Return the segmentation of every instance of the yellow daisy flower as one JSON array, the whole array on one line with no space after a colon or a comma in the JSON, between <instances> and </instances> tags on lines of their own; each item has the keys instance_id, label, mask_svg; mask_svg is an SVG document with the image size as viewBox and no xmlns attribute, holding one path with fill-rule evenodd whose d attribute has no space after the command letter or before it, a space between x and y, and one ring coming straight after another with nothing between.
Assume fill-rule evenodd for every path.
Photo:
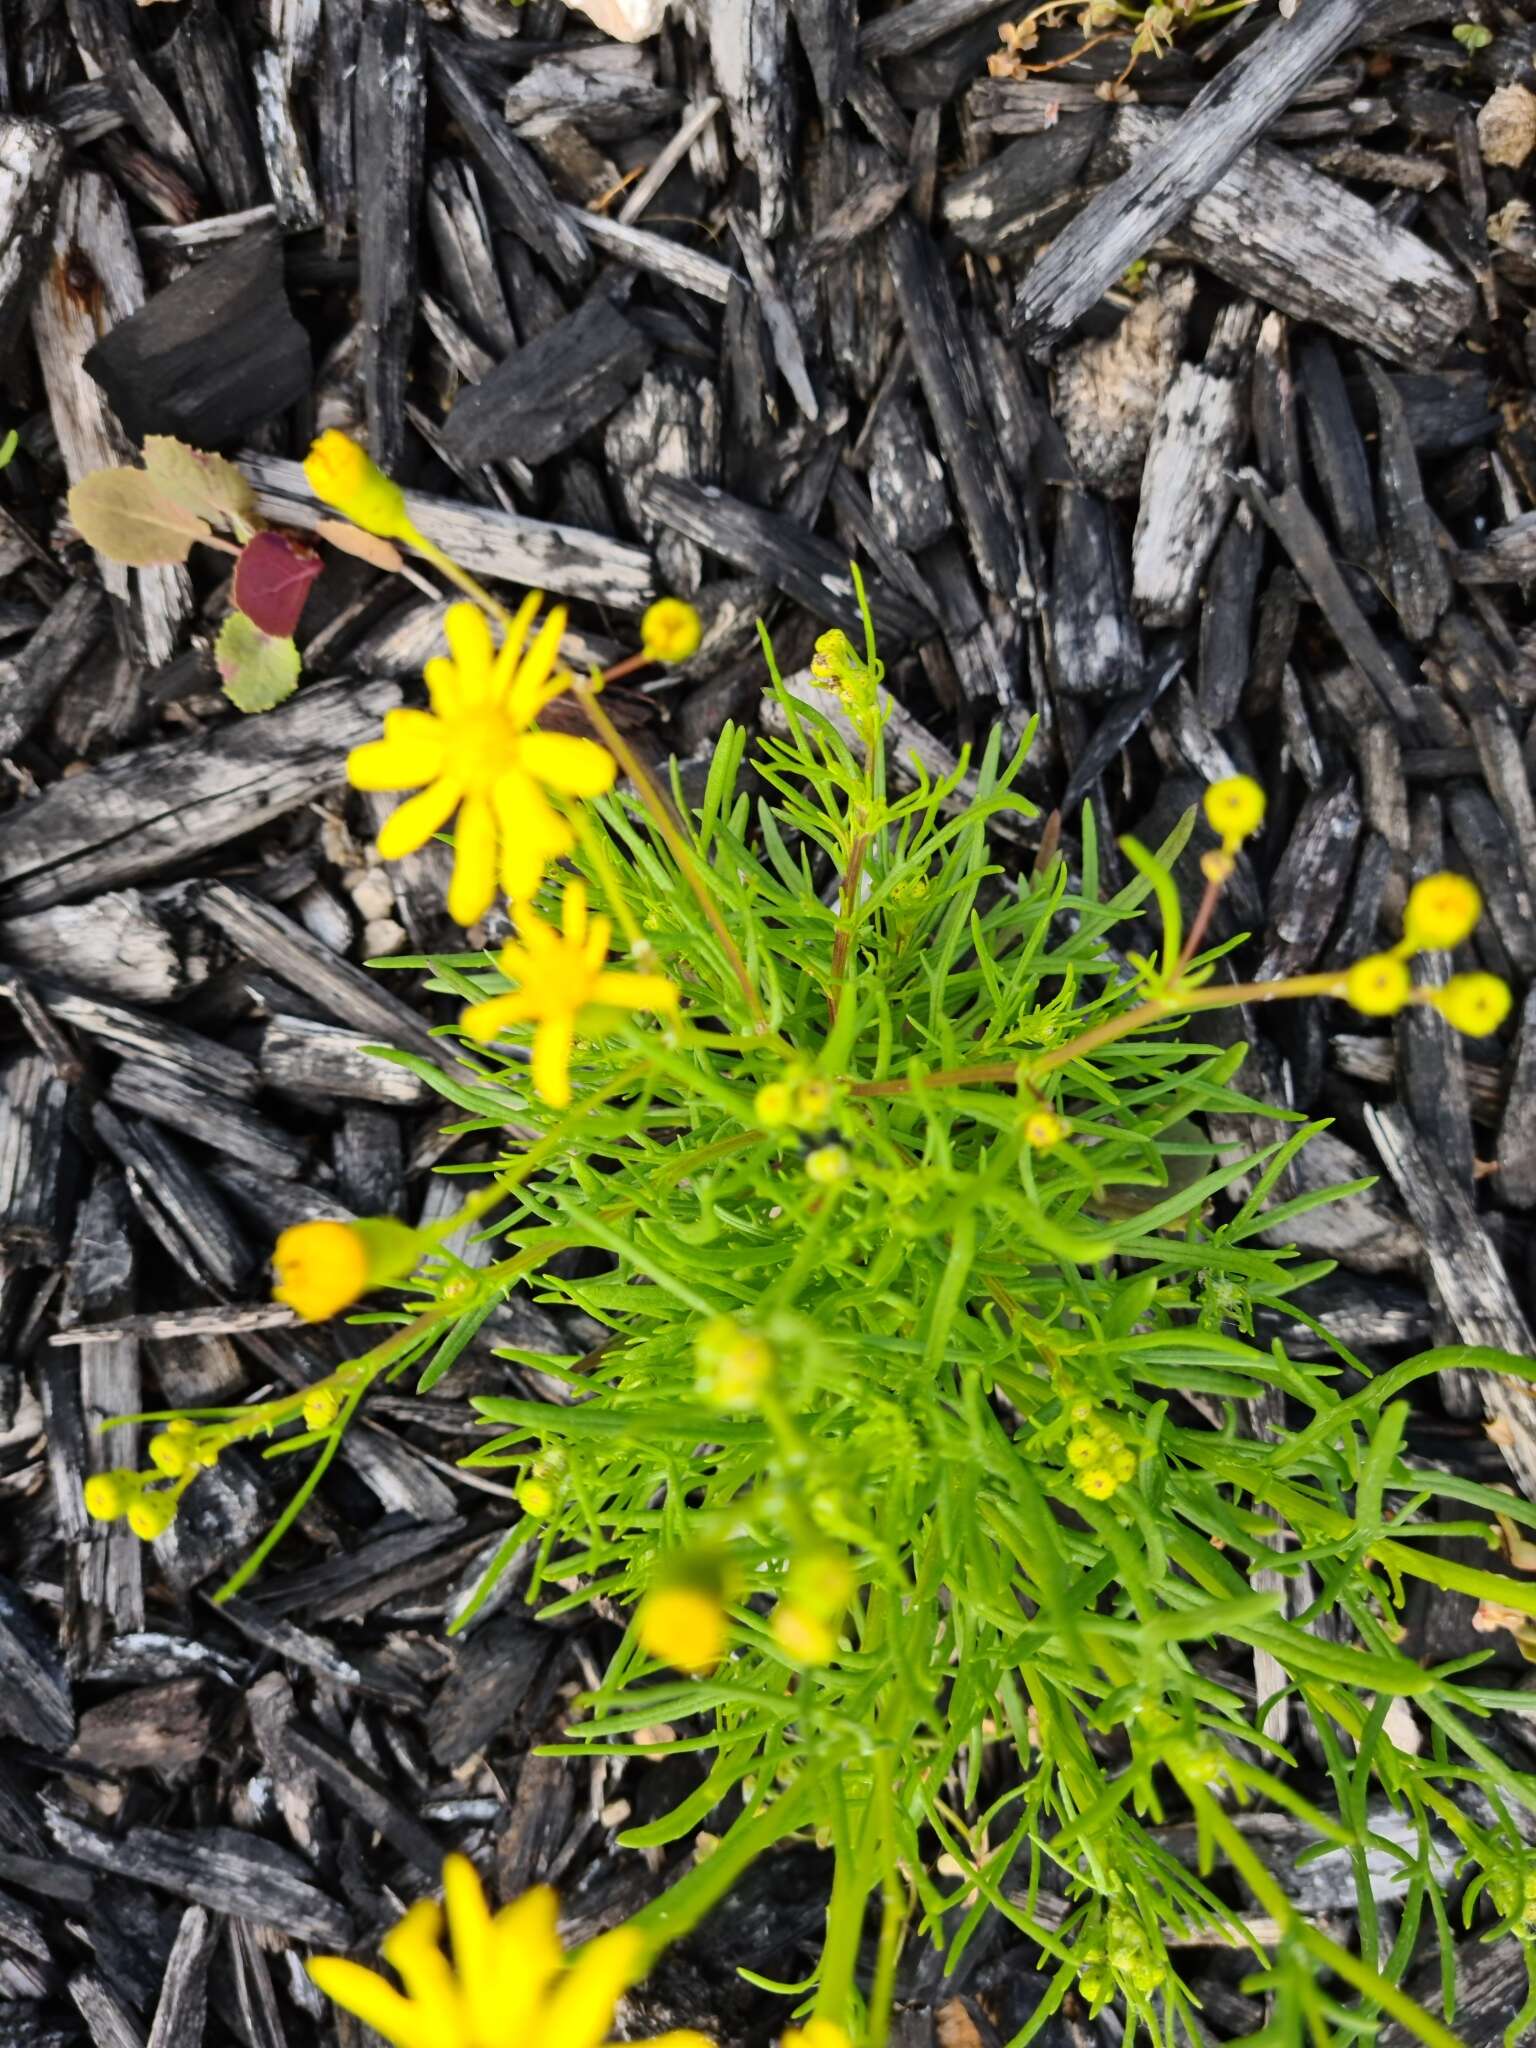
<instances>
[{"instance_id":1,"label":"yellow daisy flower","mask_svg":"<svg viewBox=\"0 0 1536 2048\"><path fill-rule=\"evenodd\" d=\"M664 1012L676 1006L678 991L664 976L610 971L604 967L611 934L611 921L602 915L589 918L585 886L574 881L563 888L561 931L549 926L525 903L517 915L519 939L505 946L498 961L502 973L518 986L511 992L470 1006L462 1015L463 1028L475 1039L487 1043L510 1025L535 1022L531 1071L535 1091L550 1107L564 1108L571 1099L569 1065L577 1024L591 1005Z\"/></svg>"},{"instance_id":2,"label":"yellow daisy flower","mask_svg":"<svg viewBox=\"0 0 1536 2048\"><path fill-rule=\"evenodd\" d=\"M642 1975L643 1941L638 1931L624 1925L588 1944L573 1961L567 1961L557 1931L557 1899L550 1887L536 1887L493 1916L474 1868L463 1856L449 1855L443 1870L444 1909L429 1900L416 1903L381 1943L381 1953L404 1987L399 1989L381 1974L342 1957L316 1957L307 1969L322 1992L398 2048L607 2048L618 1998ZM687 2030L649 2037L650 2048L712 2048L706 2037ZM453 1960L443 1948L445 1910Z\"/></svg>"},{"instance_id":3,"label":"yellow daisy flower","mask_svg":"<svg viewBox=\"0 0 1536 2048\"><path fill-rule=\"evenodd\" d=\"M377 843L384 858L397 858L419 849L457 813L455 862L447 909L460 924L473 924L492 906L498 881L514 903L534 894L548 864L568 853L575 843L570 824L549 801L548 790L569 797L596 797L611 788L617 768L608 752L591 739L531 729L540 712L571 680L554 666L567 615L564 607L553 608L524 652L540 598L532 593L521 606L501 647L495 648L486 616L473 604L451 606L444 624L451 657L432 659L424 669L432 710L402 709L385 714L384 738L351 751L347 775L355 788L372 791L420 790L387 818Z\"/></svg>"}]
</instances>

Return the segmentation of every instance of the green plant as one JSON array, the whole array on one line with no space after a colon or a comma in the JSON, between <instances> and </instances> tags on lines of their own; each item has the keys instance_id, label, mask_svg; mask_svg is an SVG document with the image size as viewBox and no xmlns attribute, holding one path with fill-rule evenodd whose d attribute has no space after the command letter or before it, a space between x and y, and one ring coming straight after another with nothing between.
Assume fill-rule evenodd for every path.
<instances>
[{"instance_id":1,"label":"green plant","mask_svg":"<svg viewBox=\"0 0 1536 2048\"><path fill-rule=\"evenodd\" d=\"M1173 2043L1199 2026L1177 1951L1193 1937L1245 1948L1276 2007L1265 2041L1347 2042L1388 2016L1439 2048L1456 2037L1398 1987L1421 1936L1450 1947L1453 1858L1488 1935L1536 1940L1536 1867L1515 1816L1536 1814L1536 1781L1501 1758L1478 1724L1524 1698L1479 1681L1475 1659L1429 1671L1401 1653L1399 1613L1411 1582L1536 1616L1536 1586L1445 1558L1436 1542L1536 1510L1405 1456L1406 1389L1452 1364L1536 1376L1533 1363L1454 1347L1370 1376L1339 1346L1321 1363L1257 1340L1261 1311L1308 1319L1302 1289L1323 1270L1262 1241L1327 1196L1266 1204L1312 1126L1281 1116L1257 1157L1215 1147L1200 1119L1263 1110L1237 1086L1244 1049L1203 1039L1200 1015L1244 1001L1351 995L1376 1012L1431 999L1478 1029L1499 1008L1488 987L1414 991L1403 956L1471 928L1477 893L1453 876L1416 890L1402 947L1343 972L1248 986L1222 978L1237 941L1203 944L1211 913L1263 798L1242 780L1211 792L1205 895L1187 936L1173 873L1195 819L1155 852L1122 841L1134 879L1106 891L1091 811L1074 868L1059 853L1014 876L989 834L1029 814L995 734L973 772L892 787L875 650L822 640L810 691L771 680L776 737L723 733L701 801L656 788L585 685L573 687L630 784L570 807L564 935L518 908L522 946L404 963L467 1005L457 1072L390 1051L454 1104L457 1130L502 1141L465 1213L499 1248L481 1271L403 1225L305 1225L278 1248L286 1298L318 1317L387 1282L406 1295L379 1346L299 1396L166 1422L149 1475L104 1474L92 1512L126 1513L149 1536L230 1440L272 1435L269 1455L320 1454L242 1582L293 1520L370 1386L412 1370L429 1390L517 1286L607 1331L583 1356L504 1353L564 1385L567 1402L478 1397L489 1437L469 1463L512 1473L522 1514L456 1625L467 1626L515 1559L532 1550L527 1599L551 1616L598 1601L635 1617L599 1689L580 1703L562 1753L696 1754L701 1782L670 1815L623 1838L638 1850L683 1840L707 1820L718 1845L633 1922L648 1957L699 1920L753 1857L790 1834L815 1829L836 1860L824 1949L813 1985L775 1987L807 2004L823 2041L885 2042L902 1939L916 1923L957 1963L991 1910L1039 1944L1050 1986L1017 2048L1067 1999L1122 2006L1132 2032ZM1361 1935L1358 1954L1300 1915L1239 1824L1255 1802L1290 1814L1351 1860ZM1242 1682L1257 1653L1273 1660L1332 1782L1323 1802ZM616 922L643 990L625 1010L585 915L588 898ZM1396 1861L1403 1895L1396 1935L1384 1937L1367 1852ZM1199 1868L1171 1856L1159 1824L1181 1814L1197 1828ZM1250 1403L1278 1389L1285 1420L1256 1436ZM1420 1717L1417 1754L1388 1734L1399 1701ZM1369 1793L1400 1817L1391 1840L1374 1829ZM1257 1938L1233 1882L1276 1932ZM480 649L437 685L481 676Z\"/></svg>"}]
</instances>

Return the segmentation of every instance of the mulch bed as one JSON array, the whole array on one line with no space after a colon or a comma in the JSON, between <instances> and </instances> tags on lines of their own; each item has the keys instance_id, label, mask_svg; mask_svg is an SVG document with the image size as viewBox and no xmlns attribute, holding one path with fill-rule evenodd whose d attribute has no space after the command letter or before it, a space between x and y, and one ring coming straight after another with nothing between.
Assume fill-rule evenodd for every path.
<instances>
[{"instance_id":1,"label":"mulch bed","mask_svg":"<svg viewBox=\"0 0 1536 2048\"><path fill-rule=\"evenodd\" d=\"M963 744L1039 722L1024 785L1075 846L1083 806L1155 843L1214 776L1258 773L1273 809L1228 907L1257 973L1306 972L1390 942L1413 876L1447 863L1474 875L1490 906L1474 949L1522 998L1517 1031L1465 1044L1427 1011L1379 1028L1323 1003L1253 1021L1252 1092L1333 1119L1289 1189L1378 1174L1374 1188L1302 1219L1302 1244L1340 1262L1311 1305L1372 1362L1454 1339L1532 1350L1536 1129L1535 727L1536 437L1529 411L1536 248L1521 172L1482 161L1475 116L1499 84L1532 82L1533 28L1505 0L1305 0L1292 22L1232 15L1106 97L1123 54L1048 30L1043 77L988 77L1004 10L983 0L796 0L718 0L637 50L611 44L554 0L17 1L0 26L0 423L21 437L0 498L0 2043L281 2044L330 2037L300 1952L368 1942L461 1846L505 1892L555 1879L577 1939L651 1898L691 1851L618 1852L616 1831L661 1813L694 1782L688 1758L646 1768L535 1757L612 1646L606 1623L539 1622L508 1592L462 1639L444 1629L516 1511L505 1486L463 1471L465 1395L520 1383L493 1345L583 1347L578 1323L514 1304L431 1395L375 1398L298 1530L241 1600L209 1603L281 1502L284 1468L227 1455L153 1550L85 1521L79 1495L110 1412L232 1400L317 1377L355 1334L300 1330L265 1301L273 1233L312 1215L445 1213L443 1109L413 1075L364 1054L378 1040L431 1051L416 975L363 973L364 957L448 945L440 848L384 869L369 850L380 812L339 784L341 755L417 684L443 608L357 560L331 560L303 615L304 684L281 710L244 720L220 697L209 644L227 601L214 558L140 573L97 562L66 525L66 486L155 431L240 453L273 521L314 523L297 462L318 426L354 427L415 493L421 524L482 574L571 601L573 659L627 653L641 607L663 589L696 597L709 632L689 665L615 697L637 742L698 780L723 721L757 719L761 614L790 673L826 625L852 626L850 555L869 573L898 745L942 771ZM783 2010L733 1972L799 1979L816 1953L827 1871L813 1846L768 1858L635 2002L638 2030L690 2023L756 2045ZM900 2044L1006 2042L1041 1996L1034 1952L995 1926L951 1983L921 1941L903 1964ZM1519 1392L1449 1373L1416 1401L1413 1451L1536 1496L1536 1439ZM1518 2001L1519 1957L1467 1940L1462 2036L1493 2042ZM1256 1821L1276 1873L1348 1936L1348 1870L1294 1864L1304 1836ZM1189 1957L1216 2038L1260 2024L1231 1956ZM1413 1653L1515 1652L1445 1599L1414 1611ZM1043 2040L1119 2039L1070 2003ZM1486 1735L1521 1762L1533 1738L1515 1721ZM1495 32L1473 55L1449 31L1470 15Z\"/></svg>"}]
</instances>

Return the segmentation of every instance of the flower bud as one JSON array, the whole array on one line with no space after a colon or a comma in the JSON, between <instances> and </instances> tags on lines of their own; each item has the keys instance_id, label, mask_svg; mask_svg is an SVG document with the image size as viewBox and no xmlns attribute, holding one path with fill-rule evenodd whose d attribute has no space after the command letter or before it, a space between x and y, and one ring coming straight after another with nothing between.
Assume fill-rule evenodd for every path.
<instances>
[{"instance_id":1,"label":"flower bud","mask_svg":"<svg viewBox=\"0 0 1536 2048\"><path fill-rule=\"evenodd\" d=\"M328 429L315 440L302 467L313 494L365 531L387 539L413 539L414 533L401 487L380 470L364 448L338 429Z\"/></svg>"},{"instance_id":2,"label":"flower bud","mask_svg":"<svg viewBox=\"0 0 1536 2048\"><path fill-rule=\"evenodd\" d=\"M526 1475L518 1484L515 1490L517 1503L524 1514L536 1519L543 1519L552 1513L558 1502L557 1489L549 1477L536 1470Z\"/></svg>"},{"instance_id":3,"label":"flower bud","mask_svg":"<svg viewBox=\"0 0 1536 2048\"><path fill-rule=\"evenodd\" d=\"M1266 798L1262 787L1251 777L1240 775L1223 779L1210 785L1204 795L1203 808L1208 823L1221 839L1223 851L1231 855L1256 831L1262 822L1266 811Z\"/></svg>"},{"instance_id":4,"label":"flower bud","mask_svg":"<svg viewBox=\"0 0 1536 2048\"><path fill-rule=\"evenodd\" d=\"M771 1082L758 1089L754 1098L754 1115L759 1125L768 1130L786 1127L792 1123L794 1114L794 1092L786 1082Z\"/></svg>"},{"instance_id":5,"label":"flower bud","mask_svg":"<svg viewBox=\"0 0 1536 2048\"><path fill-rule=\"evenodd\" d=\"M110 1522L125 1514L137 1497L143 1482L137 1473L113 1470L91 1475L84 1483L82 1497L87 1514L94 1520Z\"/></svg>"},{"instance_id":6,"label":"flower bud","mask_svg":"<svg viewBox=\"0 0 1536 2048\"><path fill-rule=\"evenodd\" d=\"M369 1285L369 1261L363 1237L348 1224L331 1220L317 1220L288 1228L280 1234L272 1256L278 1283L273 1290L274 1299L293 1308L306 1321L318 1322L331 1318L360 1298Z\"/></svg>"},{"instance_id":7,"label":"flower bud","mask_svg":"<svg viewBox=\"0 0 1536 2048\"><path fill-rule=\"evenodd\" d=\"M795 1663L806 1666L825 1665L834 1659L838 1647L835 1631L826 1620L791 1601L778 1602L771 1617L770 1631L776 1643Z\"/></svg>"},{"instance_id":8,"label":"flower bud","mask_svg":"<svg viewBox=\"0 0 1536 2048\"><path fill-rule=\"evenodd\" d=\"M307 1428L313 1431L327 1430L335 1421L340 1411L340 1403L336 1394L329 1387L319 1386L309 1393L304 1400L302 1411L303 1419Z\"/></svg>"},{"instance_id":9,"label":"flower bud","mask_svg":"<svg viewBox=\"0 0 1536 2048\"><path fill-rule=\"evenodd\" d=\"M684 662L697 651L702 639L702 621L694 607L678 597L664 597L652 604L642 617L641 635L644 652L652 661L669 664Z\"/></svg>"},{"instance_id":10,"label":"flower bud","mask_svg":"<svg viewBox=\"0 0 1536 2048\"><path fill-rule=\"evenodd\" d=\"M143 1490L127 1511L128 1525L134 1535L143 1541L152 1542L164 1534L175 1520L178 1504L177 1493L173 1489Z\"/></svg>"},{"instance_id":11,"label":"flower bud","mask_svg":"<svg viewBox=\"0 0 1536 2048\"><path fill-rule=\"evenodd\" d=\"M1449 871L1429 875L1415 884L1408 897L1404 920L1404 943L1414 951L1455 948L1471 934L1481 916L1482 900L1476 885L1465 877Z\"/></svg>"},{"instance_id":12,"label":"flower bud","mask_svg":"<svg viewBox=\"0 0 1536 2048\"><path fill-rule=\"evenodd\" d=\"M1443 989L1422 990L1425 999L1443 1015L1456 1031L1469 1036L1485 1036L1497 1030L1507 1017L1513 1004L1509 987L1498 977L1488 973L1474 972L1452 976Z\"/></svg>"},{"instance_id":13,"label":"flower bud","mask_svg":"<svg viewBox=\"0 0 1536 2048\"><path fill-rule=\"evenodd\" d=\"M1069 1126L1057 1113L1045 1106L1039 1106L1024 1117L1021 1128L1026 1142L1032 1149L1043 1150L1059 1144L1068 1134Z\"/></svg>"},{"instance_id":14,"label":"flower bud","mask_svg":"<svg viewBox=\"0 0 1536 2048\"><path fill-rule=\"evenodd\" d=\"M1353 1008L1368 1016L1387 1016L1398 1013L1411 994L1411 976L1403 961L1391 954L1380 953L1365 957L1349 968L1344 980L1344 996Z\"/></svg>"},{"instance_id":15,"label":"flower bud","mask_svg":"<svg viewBox=\"0 0 1536 2048\"><path fill-rule=\"evenodd\" d=\"M751 1411L774 1375L774 1353L765 1338L742 1327L731 1316L714 1317L698 1331L694 1346L696 1366L695 1391L714 1408L727 1412Z\"/></svg>"},{"instance_id":16,"label":"flower bud","mask_svg":"<svg viewBox=\"0 0 1536 2048\"><path fill-rule=\"evenodd\" d=\"M725 1653L727 1642L727 1620L721 1600L698 1586L678 1585L660 1587L645 1596L636 1614L636 1631L641 1646L649 1655L689 1675L699 1675L715 1668Z\"/></svg>"},{"instance_id":17,"label":"flower bud","mask_svg":"<svg viewBox=\"0 0 1536 2048\"><path fill-rule=\"evenodd\" d=\"M805 1158L805 1170L808 1179L818 1186L829 1186L846 1179L852 1170L852 1160L846 1149L839 1145L831 1144L816 1148Z\"/></svg>"},{"instance_id":18,"label":"flower bud","mask_svg":"<svg viewBox=\"0 0 1536 2048\"><path fill-rule=\"evenodd\" d=\"M148 1442L148 1453L150 1460L160 1473L170 1478L177 1478L188 1469L193 1460L191 1443L185 1433L166 1430L156 1433Z\"/></svg>"}]
</instances>

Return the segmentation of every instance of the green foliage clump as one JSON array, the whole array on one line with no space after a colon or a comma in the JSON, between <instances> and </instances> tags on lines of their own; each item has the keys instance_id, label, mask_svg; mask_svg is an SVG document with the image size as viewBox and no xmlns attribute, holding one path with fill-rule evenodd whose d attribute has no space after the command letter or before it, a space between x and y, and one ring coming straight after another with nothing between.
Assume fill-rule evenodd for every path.
<instances>
[{"instance_id":1,"label":"green foliage clump","mask_svg":"<svg viewBox=\"0 0 1536 2048\"><path fill-rule=\"evenodd\" d=\"M1256 1158L1212 1145L1201 1119L1274 1114L1240 1092L1241 1047L1209 1042L1189 1010L1218 1007L1217 949L1185 963L1170 872L1190 825L1106 893L1089 815L1075 874L1061 856L1016 879L991 844L1030 814L995 735L975 769L936 782L885 754L876 663L837 635L824 642L809 689L773 681L770 736L747 767L744 734L727 728L697 804L674 778L667 831L638 795L602 799L574 859L592 895L634 930L636 960L684 987L687 1014L662 1026L618 1016L579 1049L575 1106L552 1111L536 1095L522 1054L466 1050L467 1076L444 1082L470 1133L518 1134L497 1167L511 1203L493 1229L504 1246L424 1370L429 1385L511 1287L586 1316L606 1334L581 1358L514 1354L565 1388L564 1402L478 1398L491 1437L469 1462L514 1473L524 1508L463 1622L530 1545L528 1600L552 1615L599 1603L640 1617L570 1731L566 1754L699 1753L707 1774L672 1815L625 1838L637 1848L682 1839L708 1818L721 1844L640 1920L658 1943L692 1922L765 1845L810 1825L834 1848L836 1871L816 2008L883 2042L902 1937L915 1921L956 1965L989 1909L1038 1942L1051 1985L1021 2045L1071 1991L1094 2010L1112 1999L1157 2043L1199 2034L1179 1944L1230 1940L1276 1997L1274 2039L1345 2040L1387 2015L1434 2043L1454 2038L1396 1988L1422 1933L1446 1940L1453 1861L1524 1940L1532 1915L1516 1812L1536 1813L1536 1781L1506 1765L1477 1727L1506 1697L1462 1667L1427 1671L1397 1647L1410 1581L1536 1610L1536 1591L1439 1556L1432 1539L1486 1531L1509 1497L1406 1460L1404 1389L1451 1361L1532 1372L1501 1355L1438 1351L1371 1380L1348 1354L1303 1361L1257 1335L1261 1311L1308 1320L1296 1292L1324 1269L1264 1242L1320 1197L1265 1207L1311 1127L1284 1118ZM1354 1871L1362 1954L1301 1917L1242 1829L1241 1809L1261 1803L1301 1820ZM1282 1701L1333 1779L1332 1813L1302 1796L1301 1749L1270 1732ZM436 988L479 1002L502 986L476 953L430 962ZM1403 1899L1395 1942L1382 1939L1369 1858L1392 1863ZM1132 950L1154 902L1169 922L1161 962ZM1162 1823L1193 1817L1197 1868L1171 1854ZM1407 1700L1427 1735L1418 1754L1401 1747L1389 1717ZM1286 1420L1255 1433L1253 1402L1278 1391ZM1248 1682L1256 1660L1280 1688L1259 1700ZM1278 1930L1267 1946L1244 1923L1256 1911ZM1435 1502L1462 1504L1464 1524L1433 1519Z\"/></svg>"}]
</instances>

